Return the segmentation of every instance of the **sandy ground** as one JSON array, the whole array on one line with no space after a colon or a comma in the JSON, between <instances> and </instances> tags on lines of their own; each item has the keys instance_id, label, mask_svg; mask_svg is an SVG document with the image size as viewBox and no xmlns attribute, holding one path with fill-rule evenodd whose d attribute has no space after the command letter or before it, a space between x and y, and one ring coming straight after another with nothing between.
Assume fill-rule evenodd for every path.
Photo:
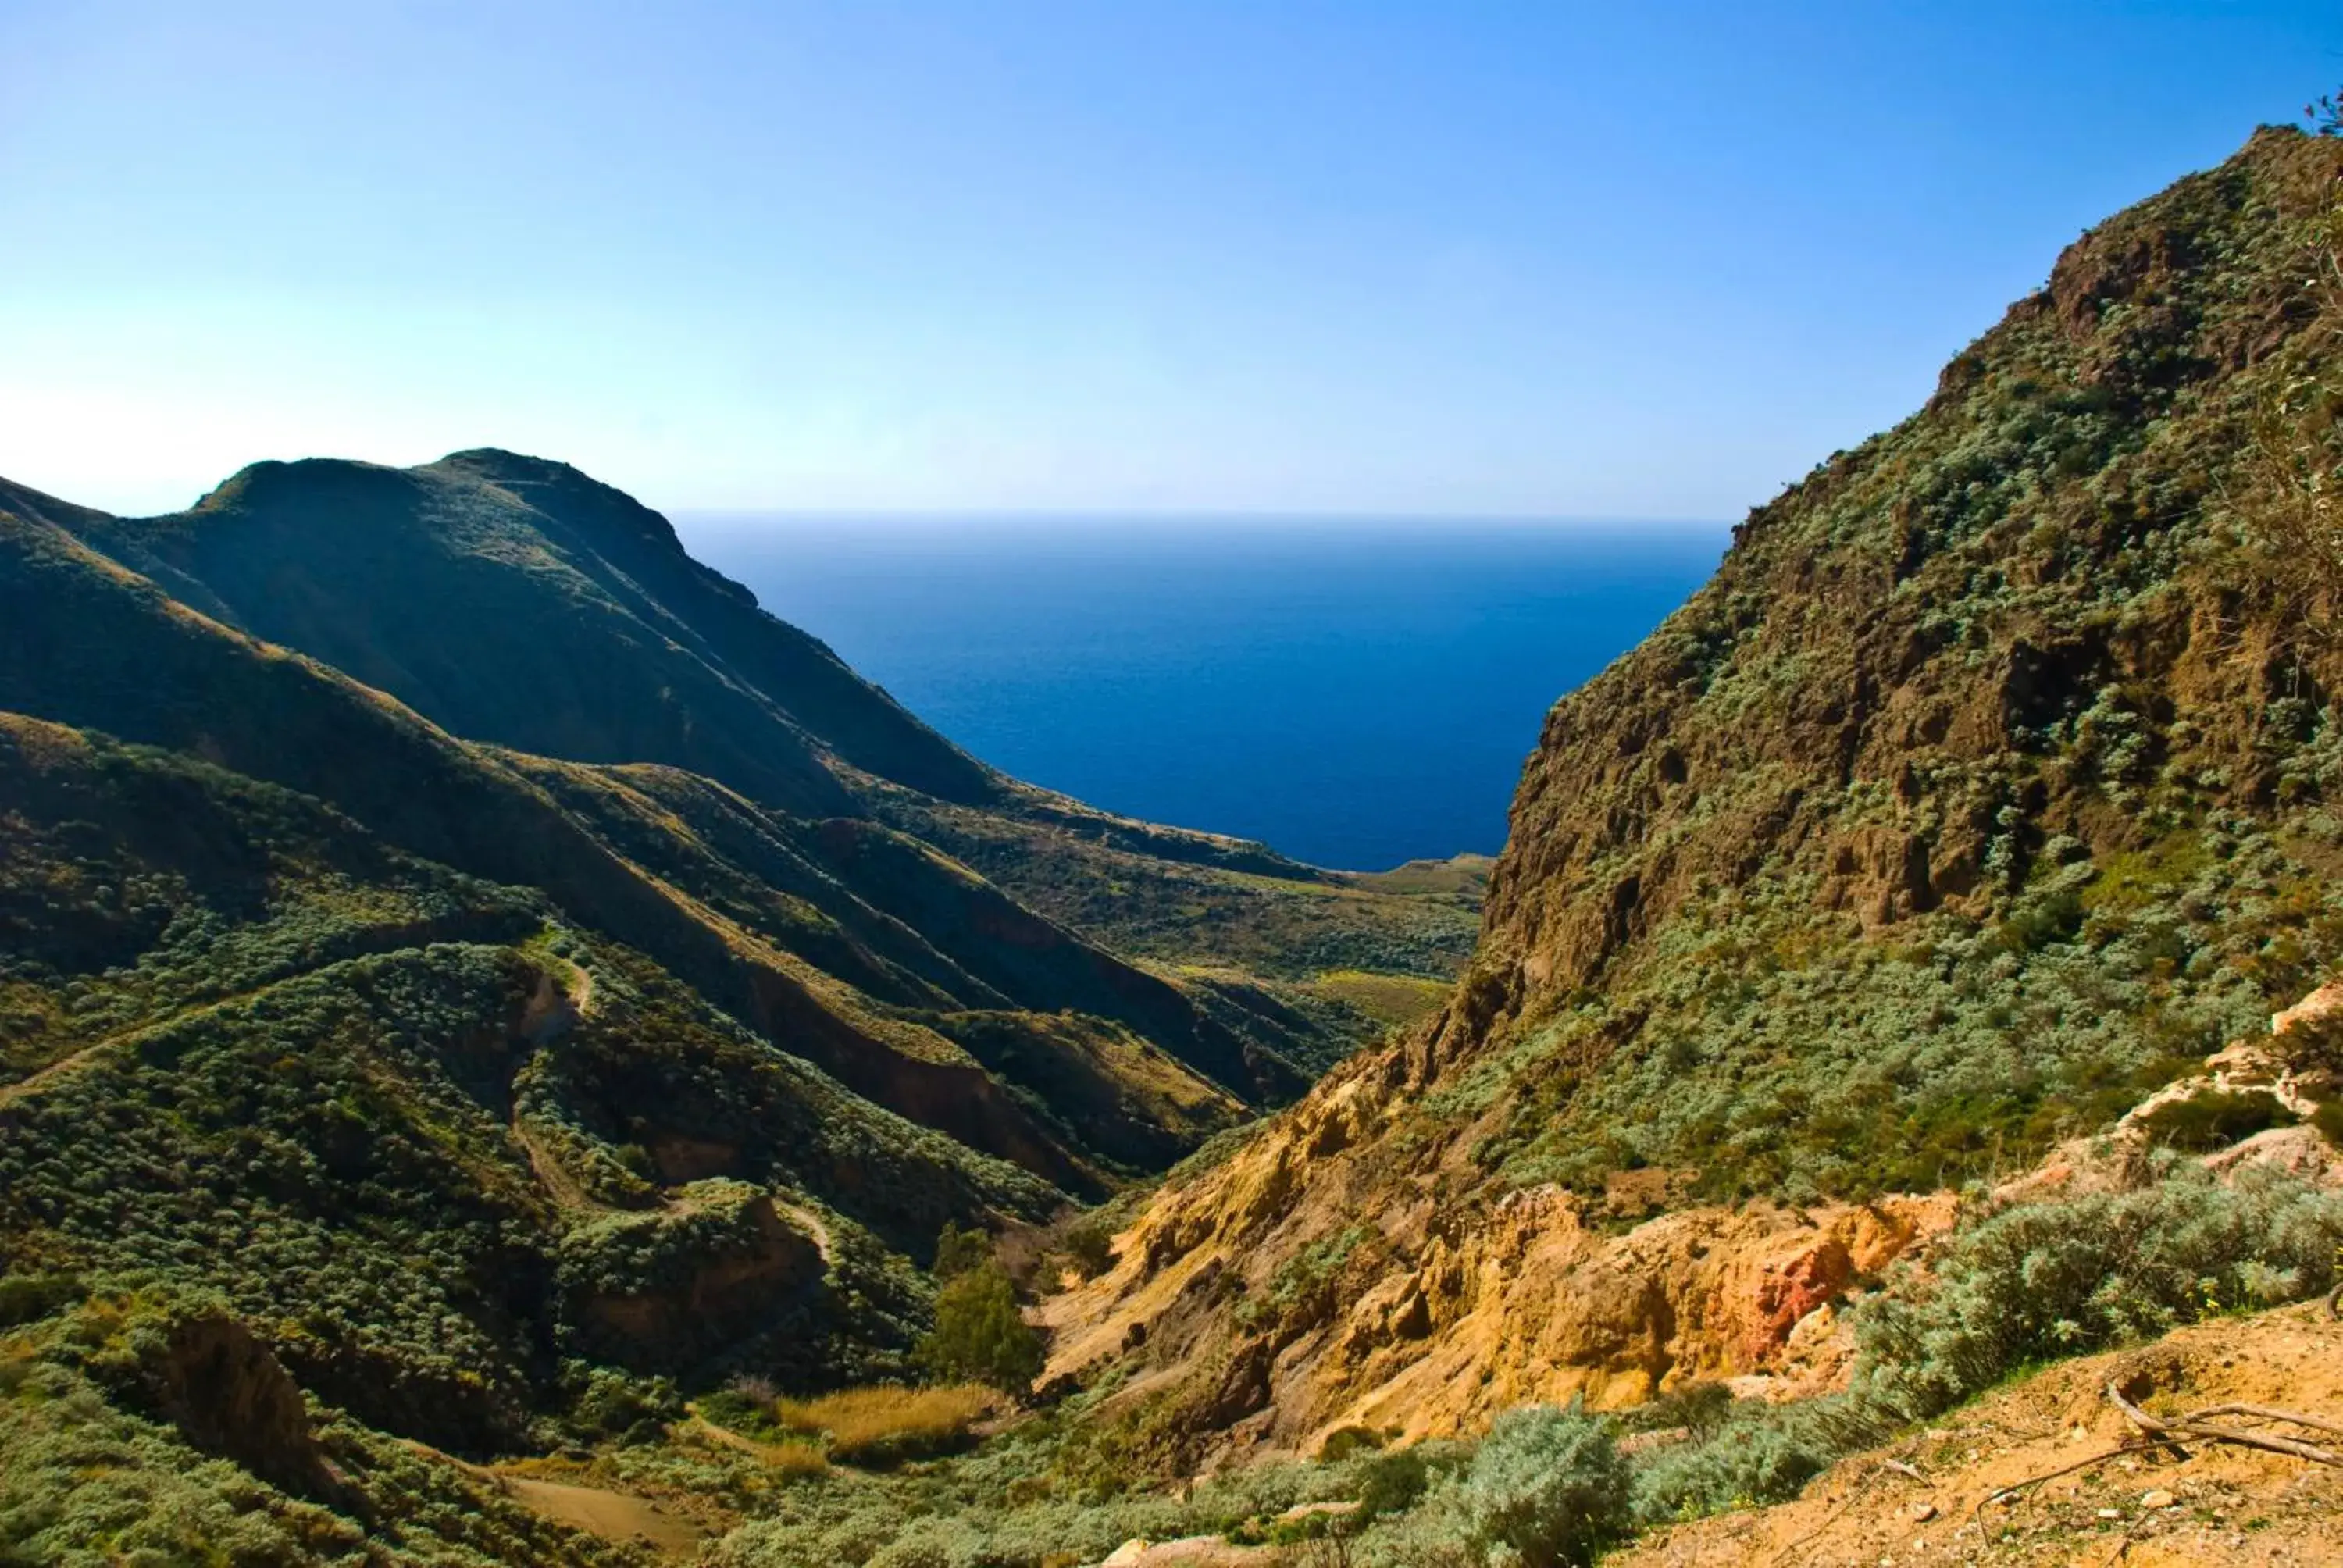
<instances>
[{"instance_id":1,"label":"sandy ground","mask_svg":"<svg viewBox=\"0 0 2343 1568\"><path fill-rule=\"evenodd\" d=\"M662 1552L684 1555L696 1554L706 1536L688 1520L665 1512L642 1498L607 1490L501 1473L496 1478L511 1497L538 1513L569 1525L618 1542L643 1542Z\"/></svg>"},{"instance_id":2,"label":"sandy ground","mask_svg":"<svg viewBox=\"0 0 2343 1568\"><path fill-rule=\"evenodd\" d=\"M417 1452L460 1470L548 1518L613 1541L646 1544L661 1553L695 1556L709 1533L688 1518L639 1496L605 1488L548 1480L518 1469L476 1465L410 1439L405 1444Z\"/></svg>"},{"instance_id":3,"label":"sandy ground","mask_svg":"<svg viewBox=\"0 0 2343 1568\"><path fill-rule=\"evenodd\" d=\"M2112 1379L2159 1417L2227 1402L2262 1403L2343 1422L2343 1328L2318 1303L2192 1326L2143 1349L2065 1362L1952 1413L1924 1433L1841 1463L1792 1503L1676 1527L1604 1561L1607 1568L1702 1568L1732 1564L1884 1568L1959 1563L2124 1564L2127 1568L2194 1568L2197 1565L2343 1565L2343 1470L2217 1443L2187 1443L2185 1459L2166 1450L2123 1454L1996 1502L2003 1490L2114 1449L2134 1432L2102 1392ZM2343 1452L2343 1438L2275 1425L2259 1428Z\"/></svg>"}]
</instances>

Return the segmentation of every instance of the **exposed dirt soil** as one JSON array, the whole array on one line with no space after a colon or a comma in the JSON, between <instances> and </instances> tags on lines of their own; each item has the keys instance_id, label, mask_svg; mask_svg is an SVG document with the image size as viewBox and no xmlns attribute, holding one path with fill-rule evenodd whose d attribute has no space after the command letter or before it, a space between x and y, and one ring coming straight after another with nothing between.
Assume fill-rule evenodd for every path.
<instances>
[{"instance_id":1,"label":"exposed dirt soil","mask_svg":"<svg viewBox=\"0 0 2343 1568\"><path fill-rule=\"evenodd\" d=\"M2141 1349L2066 1362L1953 1412L1926 1432L1842 1462L1791 1503L1700 1522L1649 1537L1606 1563L1612 1568L1687 1568L1730 1564L1795 1564L1798 1568L1968 1563L2124 1564L2127 1568L2195 1568L2198 1565L2343 1564L2343 1470L2225 1444L2188 1442L2184 1458L2164 1450L2124 1454L1995 1501L2006 1490L2114 1449L2136 1433L2103 1392L2113 1380L2151 1413L2164 1417L2220 1402L2256 1402L2343 1422L2343 1327L2318 1303L2195 1325ZM2334 1437L2270 1424L2258 1430L2343 1448Z\"/></svg>"},{"instance_id":2,"label":"exposed dirt soil","mask_svg":"<svg viewBox=\"0 0 2343 1568\"><path fill-rule=\"evenodd\" d=\"M549 1518L613 1541L646 1543L659 1551L679 1555L694 1555L707 1537L692 1522L668 1513L643 1498L603 1489L498 1473L496 1480L517 1501Z\"/></svg>"}]
</instances>

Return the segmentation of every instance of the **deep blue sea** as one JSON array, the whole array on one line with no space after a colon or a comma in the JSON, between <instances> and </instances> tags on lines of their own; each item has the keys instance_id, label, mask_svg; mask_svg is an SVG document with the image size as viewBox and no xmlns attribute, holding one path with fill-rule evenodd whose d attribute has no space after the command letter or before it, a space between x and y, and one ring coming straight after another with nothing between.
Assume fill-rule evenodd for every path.
<instances>
[{"instance_id":1,"label":"deep blue sea","mask_svg":"<svg viewBox=\"0 0 2343 1568\"><path fill-rule=\"evenodd\" d=\"M1141 518L750 517L735 514L676 518L692 553L752 588L767 609L820 636L850 664L967 749L1011 774L1123 814L1249 837L1312 863L1357 869L1501 847L1516 777L1552 702L1642 638L1712 571L1726 539L1724 526Z\"/></svg>"}]
</instances>

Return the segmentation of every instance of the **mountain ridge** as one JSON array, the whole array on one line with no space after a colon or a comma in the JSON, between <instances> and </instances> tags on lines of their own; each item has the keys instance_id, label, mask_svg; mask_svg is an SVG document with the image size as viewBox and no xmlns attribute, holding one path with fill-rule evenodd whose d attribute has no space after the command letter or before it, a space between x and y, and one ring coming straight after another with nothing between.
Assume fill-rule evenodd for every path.
<instances>
[{"instance_id":1,"label":"mountain ridge","mask_svg":"<svg viewBox=\"0 0 2343 1568\"><path fill-rule=\"evenodd\" d=\"M2048 282L1953 361L1927 407L1755 508L1715 578L1647 640L1554 707L1523 775L1472 965L1442 1013L1393 1043L1347 1061L1221 1168L1160 1191L1119 1240L1116 1268L1044 1308L1064 1338L1053 1372L1132 1375L1149 1392L1127 1412L1182 1464L1309 1450L1345 1425L1442 1433L1525 1400L1633 1403L1712 1378L1775 1373L1806 1313L1838 1310L1917 1235L1893 1210L2017 1171L2116 1120L2318 984L2343 952L2331 696L2343 676L2285 524L2307 478L2265 467L2254 431L2307 379L2335 378L2338 309L2304 279L2332 242L2343 145L2267 128L2232 159L2097 226L2062 256ZM1709 1302L1685 1263L1738 1225L1746 1274ZM2331 392L2288 428L2335 463ZM1815 1251L1849 1216L1895 1240Z\"/></svg>"},{"instance_id":2,"label":"mountain ridge","mask_svg":"<svg viewBox=\"0 0 2343 1568\"><path fill-rule=\"evenodd\" d=\"M131 520L0 485L0 1334L13 1334L18 1299L92 1302L76 1322L156 1322L168 1344L216 1344L259 1386L314 1400L353 1426L343 1462L380 1473L392 1437L476 1457L627 1429L674 1383L705 1388L746 1367L808 1389L905 1373L934 1289L920 1269L949 1227L1032 1225L1155 1170L1304 1085L1302 1070L1383 1025L1308 981L1226 970L1207 982L1045 917L863 804L882 793L898 822L947 809L981 817L1001 844L1055 833L1068 865L1111 850L1172 885L1224 888L1306 926L1340 900L1342 919L1429 933L1408 961L1448 963L1464 917L1456 896L1382 894L1221 839L1096 815L984 770L687 555L659 517L563 466L478 451L412 472L326 461L248 467L186 514ZM685 696L644 725L615 724L578 760L516 745L576 734L531 709L532 693L623 706L637 687L554 683L554 668L615 668L652 643ZM269 1451L254 1463L337 1507L395 1507L396 1493L337 1491L316 1459ZM758 683L804 676L802 710L840 719L818 737ZM196 1372L142 1362L136 1388L178 1387ZM730 714L754 721L753 745L708 742ZM349 659L401 691L356 679L326 655ZM197 1449L244 1441L195 1422ZM738 784L684 767L711 757Z\"/></svg>"},{"instance_id":3,"label":"mountain ridge","mask_svg":"<svg viewBox=\"0 0 2343 1568\"><path fill-rule=\"evenodd\" d=\"M324 460L248 467L186 514L123 520L0 484L0 1487L4 1542L103 1539L198 1558L641 1563L639 1548L531 1518L476 1461L518 1453L649 1513L648 1493L733 1531L714 1561L910 1568L1147 1561L1157 1533L1243 1563L1331 1531L1381 1563L1574 1562L1637 1528L1789 1497L1836 1459L1936 1420L2026 1365L2329 1290L2343 1246L2343 560L2329 514L2343 466L2343 142L2265 128L2234 157L2097 225L1947 370L1926 407L1755 508L1713 579L1649 638L1553 708L1524 771L1471 956L1431 1014L1393 1027L1342 999L1352 955L1413 991L1447 980L1479 867L1334 874L1241 843L1100 814L985 770L686 556L657 515L564 466L483 448L403 471ZM783 1392L910 1380L947 1295L1007 1352L989 1375L1050 1407L958 1457L905 1412L940 1392L860 1391L903 1423L887 1461ZM2186 1346L2109 1371L2142 1401L2187 1381ZM2334 1339L2299 1306L2252 1331L2301 1356ZM1018 1319L1021 1283L1054 1342L1037 1387Z\"/></svg>"}]
</instances>

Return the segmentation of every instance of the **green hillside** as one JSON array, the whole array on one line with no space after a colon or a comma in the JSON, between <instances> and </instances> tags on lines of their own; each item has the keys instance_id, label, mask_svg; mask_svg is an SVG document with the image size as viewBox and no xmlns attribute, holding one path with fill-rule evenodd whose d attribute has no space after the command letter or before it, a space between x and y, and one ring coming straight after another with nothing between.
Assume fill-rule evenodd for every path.
<instances>
[{"instance_id":1,"label":"green hillside","mask_svg":"<svg viewBox=\"0 0 2343 1568\"><path fill-rule=\"evenodd\" d=\"M1311 1503L1363 1505L1318 1563L1561 1563L1639 1529L1792 1493L1841 1454L1927 1425L2026 1365L2330 1289L2343 1229L2333 1029L2282 1036L2286 1093L2216 1087L2109 1142L2120 1117L2332 974L2343 956L2342 681L2343 141L2265 128L2237 156L2100 225L1946 370L1926 407L1753 510L1715 578L1644 643L1554 708L1520 784L1505 854L1363 875L1293 865L1258 845L1117 818L992 774L685 554L659 516L562 465L483 450L407 471L324 460L250 467L183 515L126 520L0 486L0 1563L648 1562L619 1516L738 1568L1071 1568L1136 1535L1227 1533L1235 1547L1302 1545L1338 1528ZM2245 1174L2197 1157L2279 1130ZM604 1512L583 1532L551 1520L561 1486Z\"/></svg>"},{"instance_id":2,"label":"green hillside","mask_svg":"<svg viewBox=\"0 0 2343 1568\"><path fill-rule=\"evenodd\" d=\"M1034 846L1045 888L1111 854L1138 879L1245 897L1289 930L1336 920L1399 931L1397 983L1424 985L1461 958L1470 900L1379 894L1234 841L1111 818L990 774L680 550L662 519L559 465L475 453L406 474L341 463L261 465L179 518L126 520L0 485L0 1561L89 1539L287 1561L369 1537L422 1560L578 1560L597 1551L399 1442L484 1458L657 1434L687 1393L749 1375L804 1391L910 1375L934 1290L922 1268L947 1227L1028 1228L1166 1165L1305 1086L1311 1071L1382 1026L1256 938L1222 950L1206 929L1141 962L1114 950L1114 919L1082 930L1048 918L916 835L919 825L962 811Z\"/></svg>"}]
</instances>

